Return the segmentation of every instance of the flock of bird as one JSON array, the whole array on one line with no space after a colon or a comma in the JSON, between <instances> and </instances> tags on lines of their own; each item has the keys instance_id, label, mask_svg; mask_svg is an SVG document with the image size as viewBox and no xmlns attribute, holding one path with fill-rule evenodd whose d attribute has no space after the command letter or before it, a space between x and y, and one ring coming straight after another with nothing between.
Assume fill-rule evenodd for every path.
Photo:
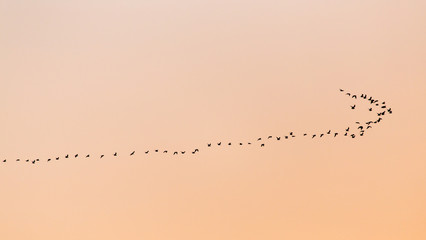
<instances>
[{"instance_id":1,"label":"flock of bird","mask_svg":"<svg viewBox=\"0 0 426 240\"><path fill-rule=\"evenodd\" d=\"M340 92L353 99L361 99L366 101L371 105L367 110L371 112L375 109L377 109L377 117L373 120L367 121L362 123L360 122L354 122L357 124L355 128L358 133L350 133L351 127L347 127L343 132L338 132L330 130L323 133L315 133L313 134L303 133L302 137L317 138L322 138L328 135L335 137L340 136L355 138L358 136L364 136L366 130L373 128L373 126L380 123L385 115L392 114L392 109L386 106L386 102L377 100L371 96L364 94L359 95L353 94L340 88ZM236 143L236 145L257 145L261 147L265 147L265 142L261 140L272 140L281 141L283 136L286 140L297 137L294 132L290 132L288 135L282 136L274 136L270 135L265 138L260 137L252 141L243 143L243 142ZM170 153L174 155L183 155L187 153L186 151L172 151L156 149L152 152L165 154ZM27 163L35 164L41 161L38 157L37 159L27 159L21 161ZM57 157L45 159L48 162L61 160L61 156L55 156ZM218 142L214 145L221 146L226 145L230 146L234 143L229 142L227 143ZM73 157L77 158L81 156L77 154L71 156L69 153L62 157L68 159ZM200 148L196 148L192 151L188 152L188 154L197 154ZM350 109L355 110L357 106L355 103L354 105L350 105ZM214 144L210 143L206 143L207 148L211 148ZM134 156L137 151L132 151L128 156ZM108 155L103 154L97 157L102 159ZM118 153L114 152L111 157L118 157ZM150 150L148 150L143 152L143 154L151 154ZM3 159L0 163L4 163L8 162L8 159ZM88 154L83 157L88 158L94 157ZM19 158L14 160L17 162L21 162Z\"/></svg>"}]
</instances>

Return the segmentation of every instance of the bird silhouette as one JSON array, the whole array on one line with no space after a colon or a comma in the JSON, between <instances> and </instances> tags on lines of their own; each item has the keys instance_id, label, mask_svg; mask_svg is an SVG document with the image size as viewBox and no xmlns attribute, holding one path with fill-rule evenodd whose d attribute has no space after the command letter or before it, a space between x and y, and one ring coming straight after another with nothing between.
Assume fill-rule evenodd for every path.
<instances>
[{"instance_id":1,"label":"bird silhouette","mask_svg":"<svg viewBox=\"0 0 426 240\"><path fill-rule=\"evenodd\" d=\"M358 96L354 95L351 97L357 99L357 97Z\"/></svg>"},{"instance_id":2,"label":"bird silhouette","mask_svg":"<svg viewBox=\"0 0 426 240\"><path fill-rule=\"evenodd\" d=\"M324 135L325 134L320 134L320 138L322 138Z\"/></svg>"},{"instance_id":3,"label":"bird silhouette","mask_svg":"<svg viewBox=\"0 0 426 240\"><path fill-rule=\"evenodd\" d=\"M350 127L349 127L345 130L348 131L350 130Z\"/></svg>"},{"instance_id":4,"label":"bird silhouette","mask_svg":"<svg viewBox=\"0 0 426 240\"><path fill-rule=\"evenodd\" d=\"M103 158L104 156L105 155L101 155L100 158Z\"/></svg>"},{"instance_id":5,"label":"bird silhouette","mask_svg":"<svg viewBox=\"0 0 426 240\"><path fill-rule=\"evenodd\" d=\"M314 138L316 137L316 134L315 134L311 137Z\"/></svg>"},{"instance_id":6,"label":"bird silhouette","mask_svg":"<svg viewBox=\"0 0 426 240\"><path fill-rule=\"evenodd\" d=\"M251 145L253 143L249 142L248 141L248 145Z\"/></svg>"},{"instance_id":7,"label":"bird silhouette","mask_svg":"<svg viewBox=\"0 0 426 240\"><path fill-rule=\"evenodd\" d=\"M348 134L347 131L344 135L345 136L349 135Z\"/></svg>"},{"instance_id":8,"label":"bird silhouette","mask_svg":"<svg viewBox=\"0 0 426 240\"><path fill-rule=\"evenodd\" d=\"M216 145L220 146L221 144L221 142L220 142Z\"/></svg>"},{"instance_id":9,"label":"bird silhouette","mask_svg":"<svg viewBox=\"0 0 426 240\"><path fill-rule=\"evenodd\" d=\"M199 152L199 149L195 149L194 152Z\"/></svg>"},{"instance_id":10,"label":"bird silhouette","mask_svg":"<svg viewBox=\"0 0 426 240\"><path fill-rule=\"evenodd\" d=\"M75 157L76 159L78 156L78 154L76 154Z\"/></svg>"},{"instance_id":11,"label":"bird silhouette","mask_svg":"<svg viewBox=\"0 0 426 240\"><path fill-rule=\"evenodd\" d=\"M356 105L354 105L349 107L351 107L351 109L355 109Z\"/></svg>"},{"instance_id":12,"label":"bird silhouette","mask_svg":"<svg viewBox=\"0 0 426 240\"><path fill-rule=\"evenodd\" d=\"M276 138L278 141L281 140L281 137L276 137Z\"/></svg>"},{"instance_id":13,"label":"bird silhouette","mask_svg":"<svg viewBox=\"0 0 426 240\"><path fill-rule=\"evenodd\" d=\"M261 139L262 138L258 138L257 141L260 141Z\"/></svg>"},{"instance_id":14,"label":"bird silhouette","mask_svg":"<svg viewBox=\"0 0 426 240\"><path fill-rule=\"evenodd\" d=\"M29 162L29 159L26 159L28 160L24 160L27 162Z\"/></svg>"},{"instance_id":15,"label":"bird silhouette","mask_svg":"<svg viewBox=\"0 0 426 240\"><path fill-rule=\"evenodd\" d=\"M239 143L240 146L244 144L243 143Z\"/></svg>"},{"instance_id":16,"label":"bird silhouette","mask_svg":"<svg viewBox=\"0 0 426 240\"><path fill-rule=\"evenodd\" d=\"M164 151L162 152L164 153L168 153L168 151L166 150Z\"/></svg>"},{"instance_id":17,"label":"bird silhouette","mask_svg":"<svg viewBox=\"0 0 426 240\"><path fill-rule=\"evenodd\" d=\"M89 158L90 157L89 153L87 156L86 154L86 158Z\"/></svg>"},{"instance_id":18,"label":"bird silhouette","mask_svg":"<svg viewBox=\"0 0 426 240\"><path fill-rule=\"evenodd\" d=\"M69 156L68 153L65 157L66 158L70 157Z\"/></svg>"},{"instance_id":19,"label":"bird silhouette","mask_svg":"<svg viewBox=\"0 0 426 240\"><path fill-rule=\"evenodd\" d=\"M307 136L307 133L304 133L303 136Z\"/></svg>"},{"instance_id":20,"label":"bird silhouette","mask_svg":"<svg viewBox=\"0 0 426 240\"><path fill-rule=\"evenodd\" d=\"M264 147L266 145L262 143L261 146L262 147Z\"/></svg>"},{"instance_id":21,"label":"bird silhouette","mask_svg":"<svg viewBox=\"0 0 426 240\"><path fill-rule=\"evenodd\" d=\"M134 151L129 155L131 156L135 154L135 151Z\"/></svg>"},{"instance_id":22,"label":"bird silhouette","mask_svg":"<svg viewBox=\"0 0 426 240\"><path fill-rule=\"evenodd\" d=\"M3 162L6 162L8 160L4 159Z\"/></svg>"},{"instance_id":23,"label":"bird silhouette","mask_svg":"<svg viewBox=\"0 0 426 240\"><path fill-rule=\"evenodd\" d=\"M56 156L56 160L59 160L61 158L57 157Z\"/></svg>"},{"instance_id":24,"label":"bird silhouette","mask_svg":"<svg viewBox=\"0 0 426 240\"><path fill-rule=\"evenodd\" d=\"M210 147L211 147L211 143L208 143L207 146Z\"/></svg>"},{"instance_id":25,"label":"bird silhouette","mask_svg":"<svg viewBox=\"0 0 426 240\"><path fill-rule=\"evenodd\" d=\"M293 134L293 132L290 132L291 137Z\"/></svg>"},{"instance_id":26,"label":"bird silhouette","mask_svg":"<svg viewBox=\"0 0 426 240\"><path fill-rule=\"evenodd\" d=\"M15 160L18 161L20 161L20 159Z\"/></svg>"},{"instance_id":27,"label":"bird silhouette","mask_svg":"<svg viewBox=\"0 0 426 240\"><path fill-rule=\"evenodd\" d=\"M372 126L367 126L367 129L372 128Z\"/></svg>"},{"instance_id":28,"label":"bird silhouette","mask_svg":"<svg viewBox=\"0 0 426 240\"><path fill-rule=\"evenodd\" d=\"M34 160L33 159L32 164L35 164L36 161Z\"/></svg>"},{"instance_id":29,"label":"bird silhouette","mask_svg":"<svg viewBox=\"0 0 426 240\"><path fill-rule=\"evenodd\" d=\"M113 156L117 157L115 156L117 156L117 152L115 152Z\"/></svg>"},{"instance_id":30,"label":"bird silhouette","mask_svg":"<svg viewBox=\"0 0 426 240\"><path fill-rule=\"evenodd\" d=\"M231 144L232 143L228 143L229 147Z\"/></svg>"},{"instance_id":31,"label":"bird silhouette","mask_svg":"<svg viewBox=\"0 0 426 240\"><path fill-rule=\"evenodd\" d=\"M182 154L185 154L186 151L181 151Z\"/></svg>"},{"instance_id":32,"label":"bird silhouette","mask_svg":"<svg viewBox=\"0 0 426 240\"><path fill-rule=\"evenodd\" d=\"M288 139L288 136L285 136L285 139Z\"/></svg>"},{"instance_id":33,"label":"bird silhouette","mask_svg":"<svg viewBox=\"0 0 426 240\"><path fill-rule=\"evenodd\" d=\"M148 154L149 153L149 149L148 151L145 151L145 154Z\"/></svg>"},{"instance_id":34,"label":"bird silhouette","mask_svg":"<svg viewBox=\"0 0 426 240\"><path fill-rule=\"evenodd\" d=\"M335 137L339 134L337 133L335 133L334 136Z\"/></svg>"},{"instance_id":35,"label":"bird silhouette","mask_svg":"<svg viewBox=\"0 0 426 240\"><path fill-rule=\"evenodd\" d=\"M179 152L174 152L173 155L177 155L178 153Z\"/></svg>"},{"instance_id":36,"label":"bird silhouette","mask_svg":"<svg viewBox=\"0 0 426 240\"><path fill-rule=\"evenodd\" d=\"M327 134L331 134L331 130L330 129L327 133Z\"/></svg>"},{"instance_id":37,"label":"bird silhouette","mask_svg":"<svg viewBox=\"0 0 426 240\"><path fill-rule=\"evenodd\" d=\"M339 89L341 93L342 92L345 91L343 89Z\"/></svg>"},{"instance_id":38,"label":"bird silhouette","mask_svg":"<svg viewBox=\"0 0 426 240\"><path fill-rule=\"evenodd\" d=\"M268 139L271 139L272 137L273 136L268 136Z\"/></svg>"},{"instance_id":39,"label":"bird silhouette","mask_svg":"<svg viewBox=\"0 0 426 240\"><path fill-rule=\"evenodd\" d=\"M369 108L369 111L372 111L372 108Z\"/></svg>"},{"instance_id":40,"label":"bird silhouette","mask_svg":"<svg viewBox=\"0 0 426 240\"><path fill-rule=\"evenodd\" d=\"M346 93L346 95L351 96L351 94L350 93Z\"/></svg>"},{"instance_id":41,"label":"bird silhouette","mask_svg":"<svg viewBox=\"0 0 426 240\"><path fill-rule=\"evenodd\" d=\"M52 160L50 158L46 160L48 161L48 162Z\"/></svg>"}]
</instances>

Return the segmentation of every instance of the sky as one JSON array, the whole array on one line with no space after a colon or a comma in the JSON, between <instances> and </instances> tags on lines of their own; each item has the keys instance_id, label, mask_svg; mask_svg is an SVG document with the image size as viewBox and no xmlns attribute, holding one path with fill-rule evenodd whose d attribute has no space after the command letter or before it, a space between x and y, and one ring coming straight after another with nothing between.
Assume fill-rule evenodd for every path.
<instances>
[{"instance_id":1,"label":"sky","mask_svg":"<svg viewBox=\"0 0 426 240\"><path fill-rule=\"evenodd\" d=\"M426 100L426 1L310 1L244 1L240 0L194 1L187 0L115 1L0 0L0 159L8 159L7 163L0 162L0 238L9 240L92 239L157 239L161 240L220 239L373 240L426 239L426 114L424 107ZM322 133L330 129L341 132L354 122L372 119L367 104L345 97L338 88L354 93L372 96L392 107L393 113L361 138L328 137L314 140L299 137L302 132ZM266 142L266 146L228 146L207 148L206 143L252 141L259 137L288 135L291 130L299 136L291 140ZM156 148L171 151L201 149L196 155L153 154ZM64 155L78 153L92 158L63 159ZM34 166L21 161L36 158L43 160ZM58 156L61 160L47 163L46 159ZM349 106L355 103L358 108L353 111Z\"/></svg>"}]
</instances>

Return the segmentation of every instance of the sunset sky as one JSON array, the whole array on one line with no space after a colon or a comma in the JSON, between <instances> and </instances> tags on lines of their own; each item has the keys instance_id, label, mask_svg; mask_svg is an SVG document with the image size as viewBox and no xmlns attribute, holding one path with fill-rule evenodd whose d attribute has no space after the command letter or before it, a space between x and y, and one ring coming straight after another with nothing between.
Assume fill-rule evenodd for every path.
<instances>
[{"instance_id":1,"label":"sunset sky","mask_svg":"<svg viewBox=\"0 0 426 240\"><path fill-rule=\"evenodd\" d=\"M363 0L330 1L298 0L264 1L230 0L201 1L89 0L63 1L57 0L0 0L0 160L7 159L7 163L0 162L0 240L117 240L202 240L283 240L425 240L426 233L426 0L393 1ZM340 132L355 122L376 118L367 110L369 104L346 97L339 88L358 94L364 93L385 102L394 112L363 136L354 139L342 137L315 139L301 137L301 133L323 133L329 129ZM207 143L254 141L259 137L288 135L292 130L299 136L289 141L266 141L266 147L238 145L207 148ZM153 154L156 148L171 151L201 149L196 155ZM92 158L62 159L66 155L78 154ZM42 160L36 164L24 163L25 158ZM45 159L58 157L62 160L47 163ZM349 109L351 104L357 104L357 110ZM135 157L128 155L136 149Z\"/></svg>"}]
</instances>

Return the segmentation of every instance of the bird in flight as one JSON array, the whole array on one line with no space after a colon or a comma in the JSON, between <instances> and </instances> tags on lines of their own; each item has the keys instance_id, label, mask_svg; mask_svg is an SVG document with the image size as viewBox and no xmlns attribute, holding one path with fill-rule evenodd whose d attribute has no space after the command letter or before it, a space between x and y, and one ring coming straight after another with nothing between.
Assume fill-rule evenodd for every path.
<instances>
[{"instance_id":1,"label":"bird in flight","mask_svg":"<svg viewBox=\"0 0 426 240\"><path fill-rule=\"evenodd\" d=\"M146 154L150 153L149 152L149 150L144 153Z\"/></svg>"},{"instance_id":2,"label":"bird in flight","mask_svg":"<svg viewBox=\"0 0 426 240\"><path fill-rule=\"evenodd\" d=\"M103 158L104 156L105 155L101 155L100 158Z\"/></svg>"},{"instance_id":3,"label":"bird in flight","mask_svg":"<svg viewBox=\"0 0 426 240\"><path fill-rule=\"evenodd\" d=\"M173 155L177 155L178 153L179 152L174 152Z\"/></svg>"},{"instance_id":4,"label":"bird in flight","mask_svg":"<svg viewBox=\"0 0 426 240\"><path fill-rule=\"evenodd\" d=\"M351 107L351 109L355 109L356 105L354 105L349 107Z\"/></svg>"},{"instance_id":5,"label":"bird in flight","mask_svg":"<svg viewBox=\"0 0 426 240\"><path fill-rule=\"evenodd\" d=\"M278 141L281 140L281 137L276 137L276 138Z\"/></svg>"},{"instance_id":6,"label":"bird in flight","mask_svg":"<svg viewBox=\"0 0 426 240\"><path fill-rule=\"evenodd\" d=\"M211 143L208 143L207 146L210 147L211 147Z\"/></svg>"},{"instance_id":7,"label":"bird in flight","mask_svg":"<svg viewBox=\"0 0 426 240\"><path fill-rule=\"evenodd\" d=\"M135 151L134 151L129 155L131 156L135 154Z\"/></svg>"},{"instance_id":8,"label":"bird in flight","mask_svg":"<svg viewBox=\"0 0 426 240\"><path fill-rule=\"evenodd\" d=\"M216 145L220 146L221 144L221 142L220 142Z\"/></svg>"},{"instance_id":9,"label":"bird in flight","mask_svg":"<svg viewBox=\"0 0 426 240\"><path fill-rule=\"evenodd\" d=\"M117 156L117 152L115 152L113 156L116 157Z\"/></svg>"},{"instance_id":10,"label":"bird in flight","mask_svg":"<svg viewBox=\"0 0 426 240\"><path fill-rule=\"evenodd\" d=\"M266 145L262 143L261 146L262 147L264 147Z\"/></svg>"},{"instance_id":11,"label":"bird in flight","mask_svg":"<svg viewBox=\"0 0 426 240\"><path fill-rule=\"evenodd\" d=\"M70 157L69 156L68 153L65 157L66 158Z\"/></svg>"},{"instance_id":12,"label":"bird in flight","mask_svg":"<svg viewBox=\"0 0 426 240\"><path fill-rule=\"evenodd\" d=\"M78 156L78 154L76 154L75 157L76 159Z\"/></svg>"}]
</instances>

